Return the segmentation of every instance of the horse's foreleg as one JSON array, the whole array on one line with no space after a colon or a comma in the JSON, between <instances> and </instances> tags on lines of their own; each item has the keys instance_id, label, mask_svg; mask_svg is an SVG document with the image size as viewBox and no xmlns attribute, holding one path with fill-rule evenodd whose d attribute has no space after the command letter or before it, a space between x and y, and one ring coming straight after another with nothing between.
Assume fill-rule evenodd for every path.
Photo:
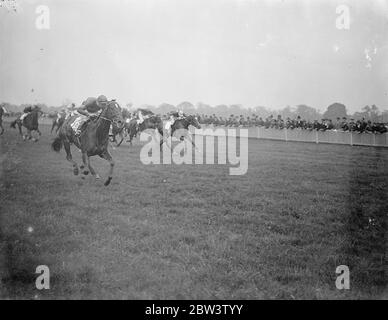
<instances>
[{"instance_id":1,"label":"horse's foreleg","mask_svg":"<svg viewBox=\"0 0 388 320\"><path fill-rule=\"evenodd\" d=\"M64 141L63 144L65 149L66 155L66 159L70 162L72 163L73 167L73 171L74 175L78 175L79 173L78 165L77 164L72 158L72 156L70 148L70 143L68 141Z\"/></svg>"},{"instance_id":2,"label":"horse's foreleg","mask_svg":"<svg viewBox=\"0 0 388 320\"><path fill-rule=\"evenodd\" d=\"M102 154L101 153L100 157L106 160L110 163L110 169L108 178L105 182L104 185L107 186L109 185L112 179L114 166L115 164L112 158L112 157L107 150Z\"/></svg>"},{"instance_id":3,"label":"horse's foreleg","mask_svg":"<svg viewBox=\"0 0 388 320\"><path fill-rule=\"evenodd\" d=\"M56 126L56 122L57 121L53 122L50 133L52 133L55 126Z\"/></svg>"},{"instance_id":4,"label":"horse's foreleg","mask_svg":"<svg viewBox=\"0 0 388 320\"><path fill-rule=\"evenodd\" d=\"M0 134L1 136L4 132L4 129L1 123L0 122L0 126L1 130Z\"/></svg>"},{"instance_id":5,"label":"horse's foreleg","mask_svg":"<svg viewBox=\"0 0 388 320\"><path fill-rule=\"evenodd\" d=\"M96 172L92 166L91 167L90 158L88 155L87 158L86 157L88 167L92 175L95 176L95 177L97 180L101 178L100 177L98 173L96 173Z\"/></svg>"},{"instance_id":6,"label":"horse's foreleg","mask_svg":"<svg viewBox=\"0 0 388 320\"><path fill-rule=\"evenodd\" d=\"M82 159L83 163L80 167L81 170L83 170L83 172L84 175L88 175L89 173L89 172L87 169L84 168L88 167L89 167L88 164L88 158L86 152L82 152ZM85 170L84 170L82 169L86 169Z\"/></svg>"}]
</instances>

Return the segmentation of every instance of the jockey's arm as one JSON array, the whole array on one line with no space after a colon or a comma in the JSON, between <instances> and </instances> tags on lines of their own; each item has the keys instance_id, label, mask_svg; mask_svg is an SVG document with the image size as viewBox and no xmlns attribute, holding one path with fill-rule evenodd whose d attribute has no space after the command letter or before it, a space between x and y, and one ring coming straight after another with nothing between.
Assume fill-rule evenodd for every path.
<instances>
[{"instance_id":1,"label":"jockey's arm","mask_svg":"<svg viewBox=\"0 0 388 320\"><path fill-rule=\"evenodd\" d=\"M76 111L82 115L89 116L90 116L89 112L87 110L85 105L81 105L83 106L77 108Z\"/></svg>"}]
</instances>

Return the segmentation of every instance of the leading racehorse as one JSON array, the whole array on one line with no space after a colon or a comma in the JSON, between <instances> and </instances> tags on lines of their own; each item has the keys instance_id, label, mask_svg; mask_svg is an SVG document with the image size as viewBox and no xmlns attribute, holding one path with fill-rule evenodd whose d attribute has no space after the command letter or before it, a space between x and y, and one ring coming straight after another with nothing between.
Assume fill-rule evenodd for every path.
<instances>
[{"instance_id":1,"label":"leading racehorse","mask_svg":"<svg viewBox=\"0 0 388 320\"><path fill-rule=\"evenodd\" d=\"M52 150L59 152L63 144L67 156L67 160L73 164L73 171L75 175L78 175L79 171L77 163L72 158L70 147L72 143L78 147L81 150L83 163L81 169L88 167L92 175L98 179L100 178L93 168L90 163L90 157L97 155L106 160L110 163L110 170L108 179L104 183L105 186L109 185L112 179L114 164L114 162L108 150L109 134L109 129L112 124L119 127L123 125L123 120L120 109L114 100L109 102L107 106L100 113L95 120L89 120L79 138L76 136L74 131L71 126L72 122L80 115L75 115L67 119L60 129L58 135L52 143ZM85 169L82 173L86 175L90 172Z\"/></svg>"},{"instance_id":2,"label":"leading racehorse","mask_svg":"<svg viewBox=\"0 0 388 320\"><path fill-rule=\"evenodd\" d=\"M16 123L18 126L19 132L21 136L23 136L24 140L28 139L29 140L31 139L36 142L40 139L37 138L33 138L32 135L32 131L36 131L39 135L40 137L41 133L38 128L39 124L38 123L39 113L43 113L42 112L39 108L34 108L30 113L25 116L23 120L20 120L20 116L10 124L11 127L16 129ZM23 135L22 131L22 126L24 126L27 130L27 134Z\"/></svg>"}]
</instances>

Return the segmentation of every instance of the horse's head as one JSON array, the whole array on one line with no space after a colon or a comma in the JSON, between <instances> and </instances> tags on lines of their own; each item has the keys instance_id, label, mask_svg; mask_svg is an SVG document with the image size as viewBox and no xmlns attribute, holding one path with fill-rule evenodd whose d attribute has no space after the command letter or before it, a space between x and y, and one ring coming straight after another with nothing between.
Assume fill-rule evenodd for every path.
<instances>
[{"instance_id":1,"label":"horse's head","mask_svg":"<svg viewBox=\"0 0 388 320\"><path fill-rule=\"evenodd\" d=\"M201 129L201 125L200 125L197 117L193 115L191 115L186 118L186 119L190 125L191 125L198 129Z\"/></svg>"},{"instance_id":2,"label":"horse's head","mask_svg":"<svg viewBox=\"0 0 388 320\"><path fill-rule=\"evenodd\" d=\"M113 126L120 129L124 126L124 120L122 116L121 109L117 102L114 100L108 102L107 106L104 107L102 111L100 116L105 118L111 121Z\"/></svg>"}]
</instances>

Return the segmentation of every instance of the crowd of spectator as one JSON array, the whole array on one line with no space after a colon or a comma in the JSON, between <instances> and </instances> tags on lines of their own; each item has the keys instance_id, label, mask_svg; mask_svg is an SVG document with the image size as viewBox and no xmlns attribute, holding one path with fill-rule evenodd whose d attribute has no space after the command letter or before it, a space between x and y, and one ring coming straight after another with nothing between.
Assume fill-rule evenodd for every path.
<instances>
[{"instance_id":1,"label":"crowd of spectator","mask_svg":"<svg viewBox=\"0 0 388 320\"><path fill-rule=\"evenodd\" d=\"M305 130L318 130L322 131L331 130L335 130L374 133L383 133L388 132L388 123L378 123L363 119L359 120L351 119L344 117L342 119L338 117L334 121L330 119L325 119L310 121L305 120L298 116L295 120L288 117L284 120L280 114L276 118L272 115L264 119L256 115L248 116L246 118L242 115L238 116L230 115L229 118L218 117L214 114L212 115L197 115L202 124L209 124L217 126L221 126L236 127L241 126L246 127L255 126L267 128L282 129L295 129L297 128Z\"/></svg>"}]
</instances>

